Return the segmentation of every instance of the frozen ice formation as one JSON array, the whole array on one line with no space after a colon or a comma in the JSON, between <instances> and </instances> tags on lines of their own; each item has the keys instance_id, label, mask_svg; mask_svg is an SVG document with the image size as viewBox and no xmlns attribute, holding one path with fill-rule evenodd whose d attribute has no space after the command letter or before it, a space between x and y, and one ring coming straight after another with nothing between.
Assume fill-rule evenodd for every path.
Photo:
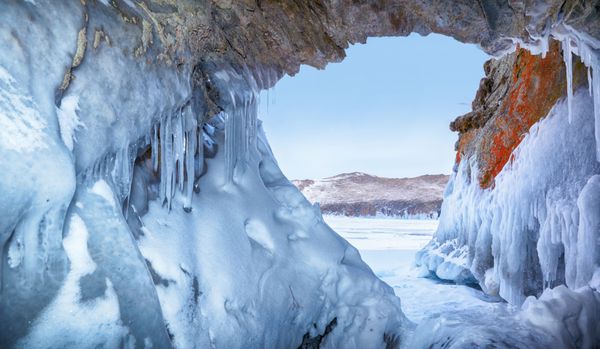
<instances>
[{"instance_id":1,"label":"frozen ice formation","mask_svg":"<svg viewBox=\"0 0 600 349\"><path fill-rule=\"evenodd\" d=\"M462 282L479 283L486 292L499 295L511 303L520 304L530 295L539 295L544 288L565 284L574 289L588 285L598 265L597 239L600 198L598 182L600 165L596 160L596 146L592 100L585 89L579 89L571 100L573 116L570 124L568 101L563 99L552 110L548 116L533 126L514 153L514 159L506 165L498 177L492 190L479 188L476 169L470 161L462 161L447 188L443 205L439 228L433 240L420 254L418 262L442 278Z\"/></svg>"},{"instance_id":2,"label":"frozen ice formation","mask_svg":"<svg viewBox=\"0 0 600 349\"><path fill-rule=\"evenodd\" d=\"M279 171L257 118L257 97L260 86L274 83L276 74L266 69L259 83L247 69L225 65L207 67L168 61L159 32L154 33L143 4L128 3L39 1L0 4L0 182L0 276L0 348L24 348L233 348L296 347L309 342L332 348L363 348L404 341L411 324L404 316L392 289L374 275L355 250L324 223L318 208L310 204ZM31 18L26 27L20 19Z\"/></svg>"},{"instance_id":3,"label":"frozen ice formation","mask_svg":"<svg viewBox=\"0 0 600 349\"><path fill-rule=\"evenodd\" d=\"M499 348L540 348L596 348L600 338L599 316L600 312L600 294L587 286L573 291L562 285L552 289L547 289L539 298L531 297L526 300L522 307L513 309L507 308L499 308L494 311L483 311L479 309L472 309L443 313L439 317L426 320L419 325L405 347L412 348L447 348L451 349L492 347Z\"/></svg>"},{"instance_id":4,"label":"frozen ice formation","mask_svg":"<svg viewBox=\"0 0 600 349\"><path fill-rule=\"evenodd\" d=\"M470 343L474 345L493 344L501 337L503 345L510 347L596 348L600 341L598 324L600 259L598 239L600 235L600 164L597 160L600 141L598 130L600 109L596 71L600 71L597 52L590 43L558 31L557 37L562 40L567 76L567 96L556 103L547 116L532 126L495 179L492 188L481 189L478 164L476 157L462 158L446 189L438 229L430 243L417 254L417 265L439 278L481 287L486 293L499 296L523 309L513 315L518 318L514 328L527 329L521 335L507 336L497 324L471 319L475 314L447 315L419 326L411 343L417 347L446 345L458 348ZM573 54L577 54L588 69L587 76L588 88L573 89ZM425 326L438 328L431 336L425 336ZM453 334L453 326L470 334L465 336ZM515 320L512 315L507 323Z\"/></svg>"}]
</instances>

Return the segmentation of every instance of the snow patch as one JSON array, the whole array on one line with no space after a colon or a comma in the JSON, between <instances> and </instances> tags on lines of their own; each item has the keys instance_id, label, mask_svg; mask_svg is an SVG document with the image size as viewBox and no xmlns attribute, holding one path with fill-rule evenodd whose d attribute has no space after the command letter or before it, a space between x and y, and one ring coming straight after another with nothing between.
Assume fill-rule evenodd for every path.
<instances>
[{"instance_id":1,"label":"snow patch","mask_svg":"<svg viewBox=\"0 0 600 349\"><path fill-rule=\"evenodd\" d=\"M95 194L103 198L104 199L114 207L116 206L115 200L113 192L111 188L105 180L100 180L96 182L95 182L90 191Z\"/></svg>"},{"instance_id":2,"label":"snow patch","mask_svg":"<svg viewBox=\"0 0 600 349\"><path fill-rule=\"evenodd\" d=\"M275 246L274 242L271 237L267 227L261 222L257 220L250 219L245 222L245 230L249 237L267 250L272 251L274 250Z\"/></svg>"},{"instance_id":3,"label":"snow patch","mask_svg":"<svg viewBox=\"0 0 600 349\"><path fill-rule=\"evenodd\" d=\"M80 119L77 113L79 110L79 96L69 95L61 100L60 108L57 108L57 114L60 128L61 138L69 150L73 151L74 142L76 140L75 132L80 128L85 127L85 126Z\"/></svg>"}]
</instances>

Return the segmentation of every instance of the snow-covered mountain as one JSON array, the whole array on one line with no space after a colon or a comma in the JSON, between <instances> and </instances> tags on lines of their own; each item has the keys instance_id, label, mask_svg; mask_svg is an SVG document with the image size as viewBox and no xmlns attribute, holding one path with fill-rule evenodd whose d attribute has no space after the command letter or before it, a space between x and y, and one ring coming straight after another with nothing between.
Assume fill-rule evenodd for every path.
<instances>
[{"instance_id":1,"label":"snow-covered mountain","mask_svg":"<svg viewBox=\"0 0 600 349\"><path fill-rule=\"evenodd\" d=\"M292 181L312 203L319 203L323 213L330 214L352 216L372 216L381 215L411 218L438 218L444 189L449 179L448 175L427 175L411 178L390 178L380 177L360 172L341 174L319 180L296 180Z\"/></svg>"}]
</instances>

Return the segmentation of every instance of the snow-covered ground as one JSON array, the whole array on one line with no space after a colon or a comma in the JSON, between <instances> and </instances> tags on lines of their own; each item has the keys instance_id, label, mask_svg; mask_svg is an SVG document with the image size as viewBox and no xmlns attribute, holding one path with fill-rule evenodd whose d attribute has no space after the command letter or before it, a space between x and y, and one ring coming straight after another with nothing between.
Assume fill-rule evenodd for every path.
<instances>
[{"instance_id":1,"label":"snow-covered ground","mask_svg":"<svg viewBox=\"0 0 600 349\"><path fill-rule=\"evenodd\" d=\"M481 312L507 315L512 312L507 304L484 294L483 292L467 286L448 283L424 277L422 271L414 265L414 254L428 243L437 227L439 221L433 220L407 220L376 218L364 218L333 216L323 216L328 225L337 232L359 250L362 258L372 269L377 276L394 288L395 294L401 298L403 310L407 317L418 324L427 319L436 317L441 314L454 313L468 309L477 313Z\"/></svg>"}]
</instances>

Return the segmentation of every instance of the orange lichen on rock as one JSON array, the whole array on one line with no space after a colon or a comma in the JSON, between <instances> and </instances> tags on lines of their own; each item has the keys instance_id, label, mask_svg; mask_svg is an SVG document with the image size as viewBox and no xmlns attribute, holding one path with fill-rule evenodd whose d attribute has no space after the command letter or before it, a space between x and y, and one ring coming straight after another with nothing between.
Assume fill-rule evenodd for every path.
<instances>
[{"instance_id":1,"label":"orange lichen on rock","mask_svg":"<svg viewBox=\"0 0 600 349\"><path fill-rule=\"evenodd\" d=\"M457 147L457 161L470 153L476 154L479 168L479 181L482 188L492 187L495 178L509 161L515 149L533 125L548 114L551 109L561 97L566 96L566 76L561 48L558 42L552 42L545 58L533 55L524 49L518 49L514 56L506 58L507 62L513 66L503 70L498 68L490 72L490 68L486 67L488 83L480 85L493 90L484 92L482 97L474 102L473 110L477 109L478 127L467 130L462 129ZM574 86L577 87L587 82L585 66L574 58ZM454 124L464 124L466 119L475 117L468 114L456 120ZM501 93L494 94L496 90L502 90ZM483 94L479 91L478 96Z\"/></svg>"},{"instance_id":2,"label":"orange lichen on rock","mask_svg":"<svg viewBox=\"0 0 600 349\"><path fill-rule=\"evenodd\" d=\"M459 150L467 148L465 147L474 140L476 135L476 129L471 129L462 134L461 135L458 141L456 146L457 150L456 154L456 158L455 160L457 164L462 160L462 156L463 152Z\"/></svg>"}]
</instances>

